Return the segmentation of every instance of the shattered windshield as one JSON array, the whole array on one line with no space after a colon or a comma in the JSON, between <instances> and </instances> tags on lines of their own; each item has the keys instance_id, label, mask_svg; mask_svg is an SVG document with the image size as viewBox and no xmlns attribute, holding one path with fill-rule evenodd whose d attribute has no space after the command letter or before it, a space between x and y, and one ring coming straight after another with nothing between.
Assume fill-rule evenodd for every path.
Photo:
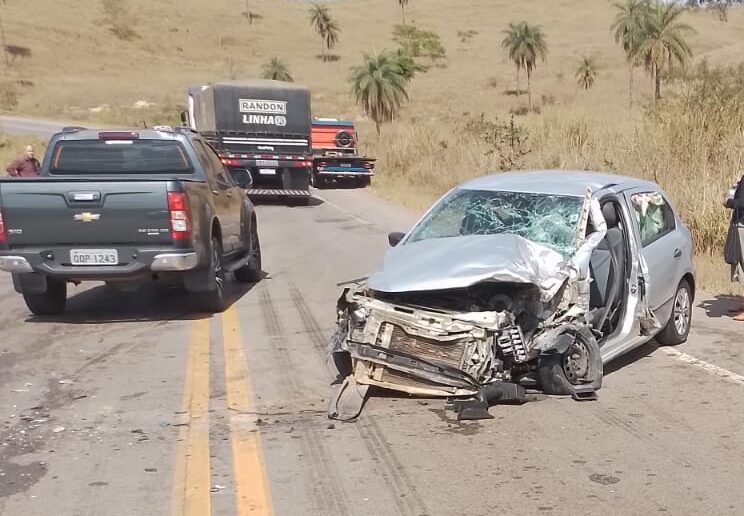
<instances>
[{"instance_id":1,"label":"shattered windshield","mask_svg":"<svg viewBox=\"0 0 744 516\"><path fill-rule=\"evenodd\" d=\"M578 226L583 202L583 197L533 193L498 191L462 190L458 189L446 196L421 222L413 231L408 241L412 243L421 240L469 235L515 234L529 240L549 247L567 256L574 252Z\"/></svg>"}]
</instances>

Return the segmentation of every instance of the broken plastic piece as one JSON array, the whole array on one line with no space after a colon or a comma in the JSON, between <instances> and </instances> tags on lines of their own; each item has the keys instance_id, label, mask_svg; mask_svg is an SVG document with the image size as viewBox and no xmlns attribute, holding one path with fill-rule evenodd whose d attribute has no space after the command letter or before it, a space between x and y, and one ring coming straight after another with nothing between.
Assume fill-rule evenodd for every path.
<instances>
[{"instance_id":1,"label":"broken plastic piece","mask_svg":"<svg viewBox=\"0 0 744 516\"><path fill-rule=\"evenodd\" d=\"M572 394L572 398L577 401L594 401L598 399L598 397L595 389L591 387L588 386L584 387L575 387Z\"/></svg>"},{"instance_id":2,"label":"broken plastic piece","mask_svg":"<svg viewBox=\"0 0 744 516\"><path fill-rule=\"evenodd\" d=\"M369 385L358 384L352 374L344 378L342 382L333 384L333 391L329 402L328 415L329 418L341 421L349 421L358 417L366 400Z\"/></svg>"}]
</instances>

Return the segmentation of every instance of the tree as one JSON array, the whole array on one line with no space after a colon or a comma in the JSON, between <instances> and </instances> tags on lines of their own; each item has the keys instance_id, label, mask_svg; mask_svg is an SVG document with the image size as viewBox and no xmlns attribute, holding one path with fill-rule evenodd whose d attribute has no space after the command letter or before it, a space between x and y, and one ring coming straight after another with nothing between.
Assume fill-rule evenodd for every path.
<instances>
[{"instance_id":1,"label":"tree","mask_svg":"<svg viewBox=\"0 0 744 516\"><path fill-rule=\"evenodd\" d=\"M576 73L576 77L578 84L586 90L591 88L597 76L597 66L594 58L586 56L581 57Z\"/></svg>"},{"instance_id":2,"label":"tree","mask_svg":"<svg viewBox=\"0 0 744 516\"><path fill-rule=\"evenodd\" d=\"M532 25L525 21L516 24L510 23L509 28L504 31L505 37L502 42L502 46L508 53L510 59L515 63L517 70L517 79L518 81L517 88L519 92L519 72L522 68L526 71L528 86L528 102L529 110L532 111L531 88L531 76L536 67L539 60L545 61L548 53L547 45L544 34L540 26Z\"/></svg>"},{"instance_id":3,"label":"tree","mask_svg":"<svg viewBox=\"0 0 744 516\"><path fill-rule=\"evenodd\" d=\"M380 127L382 123L392 121L396 115L404 101L408 99L406 87L412 75L402 65L396 54L386 53L371 55L364 54L364 63L352 69L350 81L355 100L369 117L375 122L377 134L380 135Z\"/></svg>"},{"instance_id":4,"label":"tree","mask_svg":"<svg viewBox=\"0 0 744 516\"><path fill-rule=\"evenodd\" d=\"M311 24L314 28L316 32L320 35L322 44L321 51L322 60L327 61L326 48L330 49L334 47L338 40L340 29L336 21L332 19L330 12L327 6L322 6L314 3L310 12Z\"/></svg>"},{"instance_id":5,"label":"tree","mask_svg":"<svg viewBox=\"0 0 744 516\"><path fill-rule=\"evenodd\" d=\"M293 79L286 64L276 57L275 57L262 66L262 78L288 82L293 82Z\"/></svg>"},{"instance_id":6,"label":"tree","mask_svg":"<svg viewBox=\"0 0 744 516\"><path fill-rule=\"evenodd\" d=\"M405 8L408 4L410 0L398 0L398 2L401 8L402 14L402 22L405 26Z\"/></svg>"},{"instance_id":7,"label":"tree","mask_svg":"<svg viewBox=\"0 0 744 516\"><path fill-rule=\"evenodd\" d=\"M715 0L712 4L713 10L717 11L718 17L721 22L728 22L728 12L733 0Z\"/></svg>"},{"instance_id":8,"label":"tree","mask_svg":"<svg viewBox=\"0 0 744 516\"><path fill-rule=\"evenodd\" d=\"M685 12L685 8L672 4L667 5L658 2L648 7L647 14L644 19L643 36L636 53L654 80L654 101L661 99L661 81L662 73L667 69L671 69L675 62L684 67L692 54L691 48L684 38L688 35L694 34L695 30L689 25L679 21L680 16Z\"/></svg>"},{"instance_id":9,"label":"tree","mask_svg":"<svg viewBox=\"0 0 744 516\"><path fill-rule=\"evenodd\" d=\"M139 37L133 26L135 22L126 5L122 0L101 0L102 8L104 16L103 22L108 26L110 32L119 39L128 41Z\"/></svg>"},{"instance_id":10,"label":"tree","mask_svg":"<svg viewBox=\"0 0 744 516\"><path fill-rule=\"evenodd\" d=\"M326 25L325 35L324 39L327 51L329 51L334 48L338 40L340 29L336 21L329 18Z\"/></svg>"},{"instance_id":11,"label":"tree","mask_svg":"<svg viewBox=\"0 0 744 516\"><path fill-rule=\"evenodd\" d=\"M616 43L620 44L625 54L629 69L629 113L632 113L633 99L633 82L634 68L639 65L638 52L641 43L644 38L644 31L649 8L649 4L648 0L626 0L625 4L615 3L615 7L618 11L611 27Z\"/></svg>"}]
</instances>

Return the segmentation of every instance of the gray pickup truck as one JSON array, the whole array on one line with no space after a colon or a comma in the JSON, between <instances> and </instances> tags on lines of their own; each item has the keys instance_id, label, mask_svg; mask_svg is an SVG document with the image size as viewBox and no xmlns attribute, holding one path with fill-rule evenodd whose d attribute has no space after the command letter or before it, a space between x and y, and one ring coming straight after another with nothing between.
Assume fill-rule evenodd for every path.
<instances>
[{"instance_id":1,"label":"gray pickup truck","mask_svg":"<svg viewBox=\"0 0 744 516\"><path fill-rule=\"evenodd\" d=\"M193 294L201 310L220 312L226 307L225 280L230 271L241 282L258 282L261 274L261 253L254 207L241 188L236 185L213 149L194 132L186 128L129 131L71 128L53 135L41 166L41 178L0 179L0 269L12 273L15 290L22 294L29 309L36 315L52 315L65 311L68 282L102 281L122 290L134 290L145 282L180 283Z\"/></svg>"}]
</instances>

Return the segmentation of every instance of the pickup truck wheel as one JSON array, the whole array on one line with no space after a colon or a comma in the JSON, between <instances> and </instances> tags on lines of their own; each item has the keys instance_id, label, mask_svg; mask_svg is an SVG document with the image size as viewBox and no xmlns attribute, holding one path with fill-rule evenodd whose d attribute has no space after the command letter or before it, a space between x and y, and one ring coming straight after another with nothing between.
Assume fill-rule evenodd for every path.
<instances>
[{"instance_id":1,"label":"pickup truck wheel","mask_svg":"<svg viewBox=\"0 0 744 516\"><path fill-rule=\"evenodd\" d=\"M372 179L368 176L364 176L356 179L356 186L360 188L364 188L370 185Z\"/></svg>"},{"instance_id":2,"label":"pickup truck wheel","mask_svg":"<svg viewBox=\"0 0 744 516\"><path fill-rule=\"evenodd\" d=\"M601 386L603 369L598 343L588 328L570 328L566 333L573 341L565 352L561 353L556 350L546 352L538 358L538 376L541 390L546 394L559 395L572 395L577 388L590 387L597 391Z\"/></svg>"},{"instance_id":3,"label":"pickup truck wheel","mask_svg":"<svg viewBox=\"0 0 744 516\"><path fill-rule=\"evenodd\" d=\"M690 331L692 316L692 295L690 286L686 280L682 280L679 285L673 303L672 313L666 326L656 337L657 342L662 345L677 345L686 341Z\"/></svg>"},{"instance_id":4,"label":"pickup truck wheel","mask_svg":"<svg viewBox=\"0 0 744 516\"><path fill-rule=\"evenodd\" d=\"M247 264L235 270L234 274L237 281L245 283L256 283L261 279L262 267L260 242L255 220L251 227L250 238L249 260Z\"/></svg>"},{"instance_id":5,"label":"pickup truck wheel","mask_svg":"<svg viewBox=\"0 0 744 516\"><path fill-rule=\"evenodd\" d=\"M47 279L47 291L43 294L23 294L24 300L28 308L33 314L41 316L56 315L63 313L65 309L67 294L67 283L63 281Z\"/></svg>"},{"instance_id":6,"label":"pickup truck wheel","mask_svg":"<svg viewBox=\"0 0 744 516\"><path fill-rule=\"evenodd\" d=\"M225 310L225 272L223 262L222 247L218 238L213 236L211 248L211 260L206 272L214 282L214 287L212 290L197 293L202 309L208 312L221 312Z\"/></svg>"}]
</instances>

